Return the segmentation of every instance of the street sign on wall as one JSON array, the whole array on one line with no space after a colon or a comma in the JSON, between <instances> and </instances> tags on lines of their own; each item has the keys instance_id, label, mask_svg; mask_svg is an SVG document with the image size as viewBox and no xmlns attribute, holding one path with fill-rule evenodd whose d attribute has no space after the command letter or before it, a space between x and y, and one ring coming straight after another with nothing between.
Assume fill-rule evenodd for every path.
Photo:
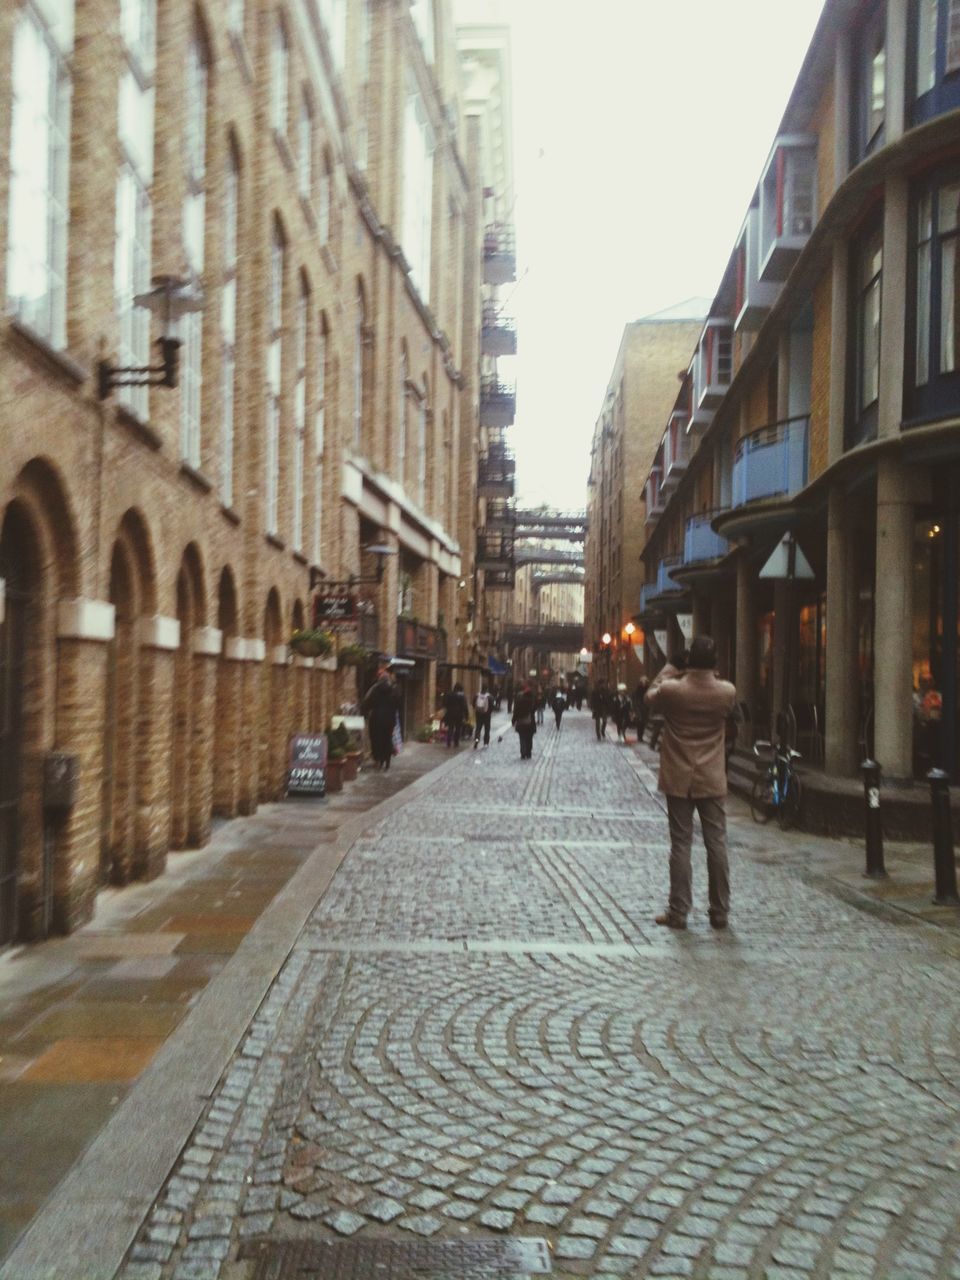
<instances>
[{"instance_id":1,"label":"street sign on wall","mask_svg":"<svg viewBox=\"0 0 960 1280\"><path fill-rule=\"evenodd\" d=\"M314 599L314 626L319 627L339 623L346 623L356 621L357 615L356 598L348 594L336 593L334 594L318 594Z\"/></svg>"}]
</instances>

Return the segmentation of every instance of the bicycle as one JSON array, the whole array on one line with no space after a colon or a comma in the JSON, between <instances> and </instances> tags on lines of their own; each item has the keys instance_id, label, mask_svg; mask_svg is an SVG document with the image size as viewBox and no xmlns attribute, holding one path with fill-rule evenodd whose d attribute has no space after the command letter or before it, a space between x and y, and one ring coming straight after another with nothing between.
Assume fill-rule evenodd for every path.
<instances>
[{"instance_id":1,"label":"bicycle","mask_svg":"<svg viewBox=\"0 0 960 1280\"><path fill-rule=\"evenodd\" d=\"M798 821L802 799L802 783L794 767L794 761L801 759L801 753L781 743L775 747L770 741L758 740L753 747L754 756L766 767L754 781L750 803L753 819L758 823L765 824L777 813L781 828L787 830Z\"/></svg>"}]
</instances>

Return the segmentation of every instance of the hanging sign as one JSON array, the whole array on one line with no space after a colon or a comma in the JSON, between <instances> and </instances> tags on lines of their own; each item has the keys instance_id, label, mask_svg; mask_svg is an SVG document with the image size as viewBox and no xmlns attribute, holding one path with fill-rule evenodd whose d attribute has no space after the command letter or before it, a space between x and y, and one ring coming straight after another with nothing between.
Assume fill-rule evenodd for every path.
<instances>
[{"instance_id":1,"label":"hanging sign","mask_svg":"<svg viewBox=\"0 0 960 1280\"><path fill-rule=\"evenodd\" d=\"M357 617L356 598L348 594L338 593L334 594L318 594L314 599L314 627L320 627L332 624L354 622Z\"/></svg>"},{"instance_id":2,"label":"hanging sign","mask_svg":"<svg viewBox=\"0 0 960 1280\"><path fill-rule=\"evenodd\" d=\"M667 656L667 630L655 630L653 634L658 648L662 655Z\"/></svg>"},{"instance_id":3,"label":"hanging sign","mask_svg":"<svg viewBox=\"0 0 960 1280\"><path fill-rule=\"evenodd\" d=\"M633 651L638 661L642 664L645 660L645 647L643 642L633 644Z\"/></svg>"},{"instance_id":4,"label":"hanging sign","mask_svg":"<svg viewBox=\"0 0 960 1280\"><path fill-rule=\"evenodd\" d=\"M811 580L816 576L793 534L787 532L778 544L758 574L759 578L789 580L804 579Z\"/></svg>"},{"instance_id":5,"label":"hanging sign","mask_svg":"<svg viewBox=\"0 0 960 1280\"><path fill-rule=\"evenodd\" d=\"M676 619L684 640L686 644L689 644L693 637L693 617L692 613L677 613Z\"/></svg>"}]
</instances>

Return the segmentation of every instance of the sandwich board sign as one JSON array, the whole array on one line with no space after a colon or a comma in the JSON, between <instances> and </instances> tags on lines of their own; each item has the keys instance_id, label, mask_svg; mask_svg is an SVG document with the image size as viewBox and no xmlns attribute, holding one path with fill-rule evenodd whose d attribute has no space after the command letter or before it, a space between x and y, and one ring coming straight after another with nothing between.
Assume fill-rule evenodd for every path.
<instances>
[{"instance_id":1,"label":"sandwich board sign","mask_svg":"<svg viewBox=\"0 0 960 1280\"><path fill-rule=\"evenodd\" d=\"M327 740L325 734L300 734L292 736L290 742L287 794L297 794L325 796L326 790L325 768L327 757Z\"/></svg>"}]
</instances>

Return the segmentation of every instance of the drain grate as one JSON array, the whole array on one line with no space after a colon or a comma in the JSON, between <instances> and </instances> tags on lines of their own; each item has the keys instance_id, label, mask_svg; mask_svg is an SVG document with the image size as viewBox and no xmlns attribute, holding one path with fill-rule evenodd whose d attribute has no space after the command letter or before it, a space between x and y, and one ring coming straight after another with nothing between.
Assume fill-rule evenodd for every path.
<instances>
[{"instance_id":1,"label":"drain grate","mask_svg":"<svg viewBox=\"0 0 960 1280\"><path fill-rule=\"evenodd\" d=\"M254 1240L241 1248L240 1259L256 1261L252 1280L526 1280L527 1276L547 1274L552 1270L548 1246L544 1239L519 1237L508 1240L475 1239L435 1241L384 1239L354 1241Z\"/></svg>"}]
</instances>

